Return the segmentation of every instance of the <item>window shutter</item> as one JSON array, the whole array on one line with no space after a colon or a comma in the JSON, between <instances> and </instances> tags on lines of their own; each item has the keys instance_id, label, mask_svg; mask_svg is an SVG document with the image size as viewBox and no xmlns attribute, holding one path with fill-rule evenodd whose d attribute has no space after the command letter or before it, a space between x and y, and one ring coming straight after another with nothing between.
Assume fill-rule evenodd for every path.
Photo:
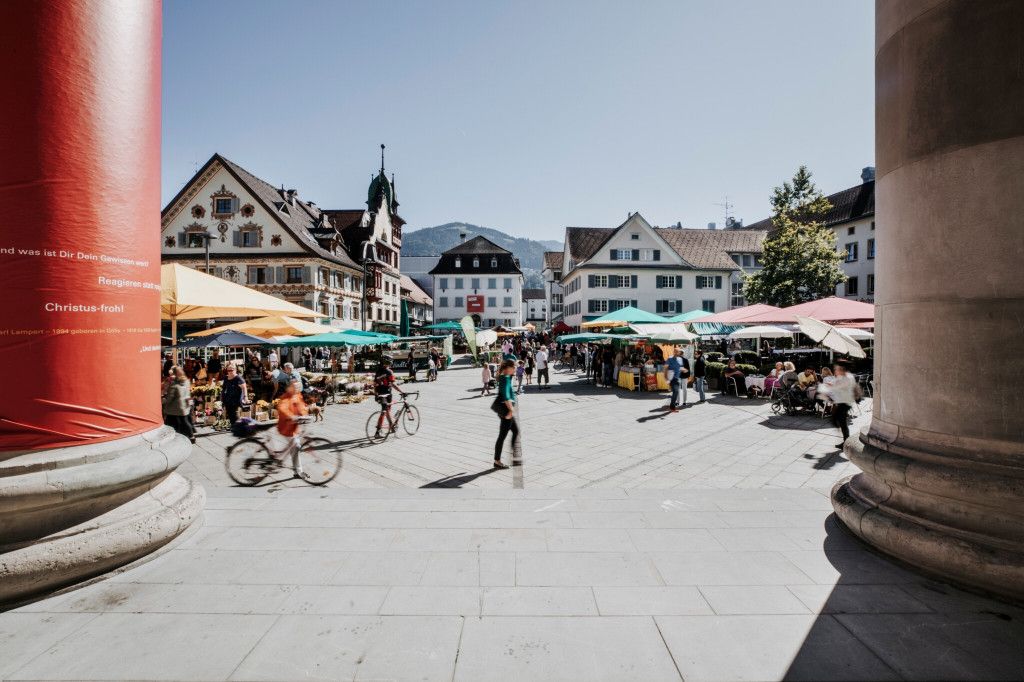
<instances>
[{"instance_id":1,"label":"window shutter","mask_svg":"<svg viewBox=\"0 0 1024 682\"><path fill-rule=\"evenodd\" d=\"M715 279L715 288L717 289L721 289L722 287L722 276L716 276Z\"/></svg>"},{"instance_id":2,"label":"window shutter","mask_svg":"<svg viewBox=\"0 0 1024 682\"><path fill-rule=\"evenodd\" d=\"M682 300L677 300L675 301L676 311L677 313L681 313L683 312L682 307Z\"/></svg>"},{"instance_id":3,"label":"window shutter","mask_svg":"<svg viewBox=\"0 0 1024 682\"><path fill-rule=\"evenodd\" d=\"M653 252L653 260L656 261L660 261L660 250L658 249L654 249Z\"/></svg>"},{"instance_id":4,"label":"window shutter","mask_svg":"<svg viewBox=\"0 0 1024 682\"><path fill-rule=\"evenodd\" d=\"M594 312L595 308L595 303L597 303L593 300L588 300L588 312Z\"/></svg>"},{"instance_id":5,"label":"window shutter","mask_svg":"<svg viewBox=\"0 0 1024 682\"><path fill-rule=\"evenodd\" d=\"M275 278L277 283L282 284L286 281L283 267L277 267L273 269L277 272Z\"/></svg>"},{"instance_id":6,"label":"window shutter","mask_svg":"<svg viewBox=\"0 0 1024 682\"><path fill-rule=\"evenodd\" d=\"M657 276L656 277L656 288L661 289L659 288L663 288L663 276L659 275Z\"/></svg>"},{"instance_id":7,"label":"window shutter","mask_svg":"<svg viewBox=\"0 0 1024 682\"><path fill-rule=\"evenodd\" d=\"M635 288L634 289L638 287L638 277L635 275L631 275L631 288Z\"/></svg>"},{"instance_id":8,"label":"window shutter","mask_svg":"<svg viewBox=\"0 0 1024 682\"><path fill-rule=\"evenodd\" d=\"M683 285L682 280L682 276L678 274L675 278L675 284L677 289L681 289Z\"/></svg>"},{"instance_id":9,"label":"window shutter","mask_svg":"<svg viewBox=\"0 0 1024 682\"><path fill-rule=\"evenodd\" d=\"M312 272L310 267L303 267L302 282L305 283L311 283L312 279Z\"/></svg>"},{"instance_id":10,"label":"window shutter","mask_svg":"<svg viewBox=\"0 0 1024 682\"><path fill-rule=\"evenodd\" d=\"M588 288L594 288L595 286L595 275L588 275Z\"/></svg>"},{"instance_id":11,"label":"window shutter","mask_svg":"<svg viewBox=\"0 0 1024 682\"><path fill-rule=\"evenodd\" d=\"M221 267L215 267L214 270L214 275L219 278L222 278L223 272L223 268Z\"/></svg>"},{"instance_id":12,"label":"window shutter","mask_svg":"<svg viewBox=\"0 0 1024 682\"><path fill-rule=\"evenodd\" d=\"M242 234L241 230L236 230L233 234L233 245L236 247L242 247Z\"/></svg>"},{"instance_id":13,"label":"window shutter","mask_svg":"<svg viewBox=\"0 0 1024 682\"><path fill-rule=\"evenodd\" d=\"M633 262L634 261L639 261L640 257L640 253L639 249L633 249L631 254Z\"/></svg>"},{"instance_id":14,"label":"window shutter","mask_svg":"<svg viewBox=\"0 0 1024 682\"><path fill-rule=\"evenodd\" d=\"M638 307L638 303L637 300L633 300L629 303L631 303L631 306L635 308Z\"/></svg>"},{"instance_id":15,"label":"window shutter","mask_svg":"<svg viewBox=\"0 0 1024 682\"><path fill-rule=\"evenodd\" d=\"M663 311L663 305L664 301L660 300L656 300L656 306L655 313L660 315Z\"/></svg>"},{"instance_id":16,"label":"window shutter","mask_svg":"<svg viewBox=\"0 0 1024 682\"><path fill-rule=\"evenodd\" d=\"M233 213L239 211L239 198L235 197L231 201L231 212Z\"/></svg>"},{"instance_id":17,"label":"window shutter","mask_svg":"<svg viewBox=\"0 0 1024 682\"><path fill-rule=\"evenodd\" d=\"M619 279L618 275L608 275L608 288L619 288Z\"/></svg>"},{"instance_id":18,"label":"window shutter","mask_svg":"<svg viewBox=\"0 0 1024 682\"><path fill-rule=\"evenodd\" d=\"M618 253L616 249L611 249L610 252L610 260L614 261L619 259L618 258Z\"/></svg>"}]
</instances>

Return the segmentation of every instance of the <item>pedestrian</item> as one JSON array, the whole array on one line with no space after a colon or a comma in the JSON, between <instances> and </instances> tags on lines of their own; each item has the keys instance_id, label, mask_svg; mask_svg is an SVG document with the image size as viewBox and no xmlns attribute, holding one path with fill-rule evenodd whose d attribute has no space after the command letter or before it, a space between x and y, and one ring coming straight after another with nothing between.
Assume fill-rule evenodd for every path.
<instances>
[{"instance_id":1,"label":"pedestrian","mask_svg":"<svg viewBox=\"0 0 1024 682\"><path fill-rule=\"evenodd\" d=\"M238 413L241 406L247 403L248 397L248 389L244 379L238 375L234 362L229 362L225 368L225 376L221 385L221 400L227 417L232 426L238 419Z\"/></svg>"},{"instance_id":2,"label":"pedestrian","mask_svg":"<svg viewBox=\"0 0 1024 682\"><path fill-rule=\"evenodd\" d=\"M437 378L438 365L438 361L439 357L431 354L428 361L428 381L435 381Z\"/></svg>"},{"instance_id":3,"label":"pedestrian","mask_svg":"<svg viewBox=\"0 0 1024 682\"><path fill-rule=\"evenodd\" d=\"M523 390L523 383L525 375L525 364L523 360L518 360L515 373L517 388L517 394L522 394Z\"/></svg>"},{"instance_id":4,"label":"pedestrian","mask_svg":"<svg viewBox=\"0 0 1024 682\"><path fill-rule=\"evenodd\" d=\"M695 350L694 373L694 387L699 396L699 403L706 402L705 392L706 388L706 363L701 350Z\"/></svg>"},{"instance_id":5,"label":"pedestrian","mask_svg":"<svg viewBox=\"0 0 1024 682\"><path fill-rule=\"evenodd\" d=\"M493 378L491 366L486 360L483 364L482 375L482 382L481 397L485 395L491 395L491 382Z\"/></svg>"},{"instance_id":6,"label":"pedestrian","mask_svg":"<svg viewBox=\"0 0 1024 682\"><path fill-rule=\"evenodd\" d=\"M279 360L277 355L276 350L272 349L268 355L269 368L272 372L277 369Z\"/></svg>"},{"instance_id":7,"label":"pedestrian","mask_svg":"<svg viewBox=\"0 0 1024 682\"><path fill-rule=\"evenodd\" d=\"M602 353L600 348L595 347L591 354L591 369L595 386L600 386L602 378Z\"/></svg>"},{"instance_id":8,"label":"pedestrian","mask_svg":"<svg viewBox=\"0 0 1024 682\"><path fill-rule=\"evenodd\" d=\"M542 345L535 355L535 361L538 377L538 391L542 388L550 388L549 381L548 356L548 350Z\"/></svg>"},{"instance_id":9,"label":"pedestrian","mask_svg":"<svg viewBox=\"0 0 1024 682\"><path fill-rule=\"evenodd\" d=\"M211 356L208 361L207 366L207 375L212 383L221 379L220 373L221 374L223 367L223 363L219 355L219 349L214 349Z\"/></svg>"},{"instance_id":10,"label":"pedestrian","mask_svg":"<svg viewBox=\"0 0 1024 682\"><path fill-rule=\"evenodd\" d=\"M417 380L416 360L414 356L414 351L410 346L408 360L408 381L415 383Z\"/></svg>"},{"instance_id":11,"label":"pedestrian","mask_svg":"<svg viewBox=\"0 0 1024 682\"><path fill-rule=\"evenodd\" d=\"M170 425L179 433L188 437L191 443L195 444L195 432L189 417L191 398L191 385L183 369L179 367L173 367L174 379L169 384L166 392L163 396L163 411L167 418Z\"/></svg>"},{"instance_id":12,"label":"pedestrian","mask_svg":"<svg viewBox=\"0 0 1024 682\"><path fill-rule=\"evenodd\" d=\"M845 363L841 362L835 365L834 374L834 380L831 384L822 386L822 392L827 394L834 403L832 418L833 424L841 430L843 444L850 437L849 424L849 412L856 400L858 387L854 378L849 372Z\"/></svg>"},{"instance_id":13,"label":"pedestrian","mask_svg":"<svg viewBox=\"0 0 1024 682\"><path fill-rule=\"evenodd\" d=\"M516 398L512 383L513 377L516 367L516 362L506 360L500 365L498 380L498 394L491 408L498 414L500 423L498 436L495 445L493 466L497 469L505 469L509 467L501 462L501 457L504 443L507 435L511 432L512 436L512 461L514 465L521 461L520 438L519 429L516 414Z\"/></svg>"},{"instance_id":14,"label":"pedestrian","mask_svg":"<svg viewBox=\"0 0 1024 682\"><path fill-rule=\"evenodd\" d=\"M525 385L528 386L532 385L532 378L535 366L535 350L527 349L525 357Z\"/></svg>"},{"instance_id":15,"label":"pedestrian","mask_svg":"<svg viewBox=\"0 0 1024 682\"><path fill-rule=\"evenodd\" d=\"M667 362L665 366L665 374L671 388L671 396L669 406L670 412L678 412L680 391L682 395L681 407L686 407L687 398L686 385L690 370L688 360L683 356L681 348L677 347L673 356Z\"/></svg>"}]
</instances>

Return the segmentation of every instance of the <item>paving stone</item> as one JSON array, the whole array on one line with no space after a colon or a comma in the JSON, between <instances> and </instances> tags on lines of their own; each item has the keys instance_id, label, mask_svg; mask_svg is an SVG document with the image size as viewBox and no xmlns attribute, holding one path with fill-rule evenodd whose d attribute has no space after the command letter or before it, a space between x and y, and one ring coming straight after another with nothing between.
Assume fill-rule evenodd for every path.
<instances>
[{"instance_id":1,"label":"paving stone","mask_svg":"<svg viewBox=\"0 0 1024 682\"><path fill-rule=\"evenodd\" d=\"M698 588L715 612L720 615L748 615L807 614L813 612L786 587L777 585L739 586L731 585L705 585Z\"/></svg>"},{"instance_id":2,"label":"paving stone","mask_svg":"<svg viewBox=\"0 0 1024 682\"><path fill-rule=\"evenodd\" d=\"M454 678L455 682L543 680L578 680L618 682L636 681L641 682L680 681L680 676L651 618L485 617L466 621Z\"/></svg>"},{"instance_id":3,"label":"paving stone","mask_svg":"<svg viewBox=\"0 0 1024 682\"><path fill-rule=\"evenodd\" d=\"M460 617L391 616L385 617L346 616L282 616L263 640L245 659L230 678L234 680L376 680L391 679L450 680L454 668L462 622Z\"/></svg>"},{"instance_id":4,"label":"paving stone","mask_svg":"<svg viewBox=\"0 0 1024 682\"><path fill-rule=\"evenodd\" d=\"M482 612L484 616L498 615L511 616L597 616L598 610L591 587L488 587L483 590Z\"/></svg>"},{"instance_id":5,"label":"paving stone","mask_svg":"<svg viewBox=\"0 0 1024 682\"><path fill-rule=\"evenodd\" d=\"M654 566L646 556L634 553L593 552L589 553L577 552L541 553L528 552L516 554L516 585L543 586L659 585L663 583Z\"/></svg>"},{"instance_id":6,"label":"paving stone","mask_svg":"<svg viewBox=\"0 0 1024 682\"><path fill-rule=\"evenodd\" d=\"M261 615L126 613L105 613L89 621L14 673L9 679L42 680L195 680L226 679L280 616Z\"/></svg>"},{"instance_id":7,"label":"paving stone","mask_svg":"<svg viewBox=\"0 0 1024 682\"><path fill-rule=\"evenodd\" d=\"M592 588L601 616L689 615L709 615L715 613L696 586L650 586L624 587L600 586Z\"/></svg>"}]
</instances>

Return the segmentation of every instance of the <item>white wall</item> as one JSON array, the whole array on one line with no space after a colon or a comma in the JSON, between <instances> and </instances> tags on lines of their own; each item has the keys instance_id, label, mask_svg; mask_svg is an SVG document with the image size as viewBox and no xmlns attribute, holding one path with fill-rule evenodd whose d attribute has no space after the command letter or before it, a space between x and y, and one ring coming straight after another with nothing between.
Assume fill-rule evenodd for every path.
<instances>
[{"instance_id":1,"label":"white wall","mask_svg":"<svg viewBox=\"0 0 1024 682\"><path fill-rule=\"evenodd\" d=\"M482 321L495 320L495 324L518 326L523 324L522 294L523 282L523 275L516 274L506 275L499 274L491 276L445 275L433 275L434 293L434 317L435 321L458 320L468 314L478 314ZM466 303L467 296L477 294L484 296L484 311L480 313L468 313ZM474 279L479 279L480 288L475 288L471 286ZM490 287L489 279L496 279L494 288ZM512 286L506 289L506 278ZM456 299L461 299L461 306L457 305Z\"/></svg>"},{"instance_id":2,"label":"white wall","mask_svg":"<svg viewBox=\"0 0 1024 682\"><path fill-rule=\"evenodd\" d=\"M832 228L836 236L836 247L841 252L845 251L848 243L857 243L857 260L852 262L844 262L840 265L847 277L857 277L857 293L847 295L847 283L842 283L837 286L836 295L852 299L870 302L874 300L874 292L869 291L869 276L873 276L875 271L873 258L868 258L869 252L869 240L875 239L875 230L871 228L874 223L874 216L833 226ZM848 234L852 228L854 234Z\"/></svg>"}]
</instances>

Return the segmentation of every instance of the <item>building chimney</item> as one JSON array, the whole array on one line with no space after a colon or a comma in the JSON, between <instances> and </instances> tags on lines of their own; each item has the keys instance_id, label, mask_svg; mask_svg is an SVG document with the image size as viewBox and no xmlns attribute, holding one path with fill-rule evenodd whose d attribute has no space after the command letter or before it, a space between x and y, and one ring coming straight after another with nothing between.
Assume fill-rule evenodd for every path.
<instances>
[{"instance_id":1,"label":"building chimney","mask_svg":"<svg viewBox=\"0 0 1024 682\"><path fill-rule=\"evenodd\" d=\"M676 225L675 224L676 229L682 229L682 226L681 221L678 221Z\"/></svg>"},{"instance_id":2,"label":"building chimney","mask_svg":"<svg viewBox=\"0 0 1024 682\"><path fill-rule=\"evenodd\" d=\"M862 169L861 177L863 184L875 180L875 166L869 166Z\"/></svg>"},{"instance_id":3,"label":"building chimney","mask_svg":"<svg viewBox=\"0 0 1024 682\"><path fill-rule=\"evenodd\" d=\"M707 225L707 229L711 230L715 230L717 226L715 222L709 222Z\"/></svg>"},{"instance_id":4,"label":"building chimney","mask_svg":"<svg viewBox=\"0 0 1024 682\"><path fill-rule=\"evenodd\" d=\"M286 199L289 204L294 206L298 194L296 189L289 189L286 193Z\"/></svg>"},{"instance_id":5,"label":"building chimney","mask_svg":"<svg viewBox=\"0 0 1024 682\"><path fill-rule=\"evenodd\" d=\"M465 242L467 236L467 232L461 231L459 235L460 243Z\"/></svg>"}]
</instances>

